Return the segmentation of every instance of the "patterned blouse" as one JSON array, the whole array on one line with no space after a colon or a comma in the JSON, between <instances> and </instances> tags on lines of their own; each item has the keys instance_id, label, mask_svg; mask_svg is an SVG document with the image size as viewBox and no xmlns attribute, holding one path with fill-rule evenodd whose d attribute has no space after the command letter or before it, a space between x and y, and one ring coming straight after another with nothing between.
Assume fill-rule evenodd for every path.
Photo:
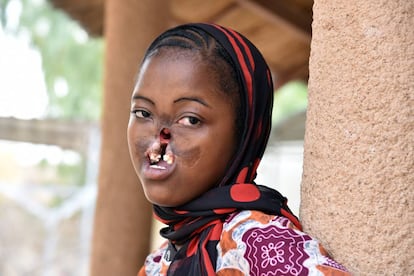
<instances>
[{"instance_id":1,"label":"patterned blouse","mask_svg":"<svg viewBox=\"0 0 414 276\"><path fill-rule=\"evenodd\" d=\"M268 275L351 275L343 266L331 259L319 242L297 229L287 218L273 215L268 215L258 211L242 211L231 216L224 222L221 239L217 246L218 254L216 269L217 275L222 276L257 275L263 276ZM167 247L166 243L146 258L145 264L137 276L148 275L166 275L170 263L164 257Z\"/></svg>"}]
</instances>

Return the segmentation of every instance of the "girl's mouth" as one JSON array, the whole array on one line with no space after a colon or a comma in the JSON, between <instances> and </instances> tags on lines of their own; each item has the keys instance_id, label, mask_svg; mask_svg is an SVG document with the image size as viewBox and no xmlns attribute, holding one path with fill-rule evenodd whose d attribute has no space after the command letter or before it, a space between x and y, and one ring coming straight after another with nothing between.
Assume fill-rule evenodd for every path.
<instances>
[{"instance_id":1,"label":"girl's mouth","mask_svg":"<svg viewBox=\"0 0 414 276\"><path fill-rule=\"evenodd\" d=\"M150 163L150 166L155 166L154 168L164 169L161 165L157 165L159 164L161 160L167 163L168 165L172 165L174 161L174 156L171 150L171 147L169 147L169 142L171 138L171 135L170 130L166 129L168 128L163 128L160 132L159 141L155 141L150 147L147 151L146 153Z\"/></svg>"},{"instance_id":2,"label":"girl's mouth","mask_svg":"<svg viewBox=\"0 0 414 276\"><path fill-rule=\"evenodd\" d=\"M159 180L163 179L169 176L172 172L175 167L175 157L168 143L163 143L159 141L155 141L149 148L145 153L147 161L143 172L146 178L150 179Z\"/></svg>"},{"instance_id":3,"label":"girl's mouth","mask_svg":"<svg viewBox=\"0 0 414 276\"><path fill-rule=\"evenodd\" d=\"M161 143L157 141L158 142L154 142L146 153L148 159L150 163L150 165L154 165L158 164L161 160L166 162L169 166L170 165L174 162L174 156L170 148L171 147L168 147L168 143Z\"/></svg>"},{"instance_id":4,"label":"girl's mouth","mask_svg":"<svg viewBox=\"0 0 414 276\"><path fill-rule=\"evenodd\" d=\"M160 144L156 142L157 143L154 143L147 155L148 158L151 166L156 165L161 161L165 161L168 165L172 164L174 160L174 156L171 150L166 151L167 147L168 144Z\"/></svg>"}]
</instances>

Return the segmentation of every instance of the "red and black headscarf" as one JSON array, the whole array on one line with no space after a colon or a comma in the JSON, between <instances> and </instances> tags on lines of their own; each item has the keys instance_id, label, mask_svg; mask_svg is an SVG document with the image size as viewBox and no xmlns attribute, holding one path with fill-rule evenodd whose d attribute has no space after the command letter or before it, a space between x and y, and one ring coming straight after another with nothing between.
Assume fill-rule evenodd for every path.
<instances>
[{"instance_id":1,"label":"red and black headscarf","mask_svg":"<svg viewBox=\"0 0 414 276\"><path fill-rule=\"evenodd\" d=\"M217 252L216 246L220 238L223 220L230 214L240 210L258 210L266 213L284 216L288 218L300 229L300 225L296 217L292 214L287 206L287 200L278 192L268 187L255 184L256 171L265 149L271 129L271 116L273 101L273 88L271 76L268 66L260 53L252 43L236 31L213 24L186 24L173 29L190 29L195 32L200 30L214 38L225 50L230 57L239 81L242 103L245 119L243 132L236 155L233 159L225 176L217 186L201 196L184 205L174 208L154 206L154 216L169 227L161 229L161 235L166 238L173 244L182 244L182 248L178 252L170 245L168 254L172 261L167 275L215 275Z\"/></svg>"}]
</instances>

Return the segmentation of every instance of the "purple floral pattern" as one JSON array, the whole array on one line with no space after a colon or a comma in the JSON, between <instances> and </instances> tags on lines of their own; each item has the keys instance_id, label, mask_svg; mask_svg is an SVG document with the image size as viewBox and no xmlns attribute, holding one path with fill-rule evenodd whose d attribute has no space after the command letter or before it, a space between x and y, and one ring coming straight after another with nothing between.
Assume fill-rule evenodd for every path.
<instances>
[{"instance_id":1,"label":"purple floral pattern","mask_svg":"<svg viewBox=\"0 0 414 276\"><path fill-rule=\"evenodd\" d=\"M308 269L301 264L309 257L305 252L302 245L305 239L306 238L296 233L291 229L283 229L269 226L265 228L257 228L251 229L245 233L242 240L246 243L246 251L244 255L250 265L252 273L256 275L298 275L308 273Z\"/></svg>"},{"instance_id":2,"label":"purple floral pattern","mask_svg":"<svg viewBox=\"0 0 414 276\"><path fill-rule=\"evenodd\" d=\"M293 275L350 275L343 266L331 259L319 243L308 235L298 230L287 218L276 216L267 215L258 211L243 211L230 217L223 225L222 237L217 247L219 255L217 262L217 275L254 275L258 276Z\"/></svg>"}]
</instances>

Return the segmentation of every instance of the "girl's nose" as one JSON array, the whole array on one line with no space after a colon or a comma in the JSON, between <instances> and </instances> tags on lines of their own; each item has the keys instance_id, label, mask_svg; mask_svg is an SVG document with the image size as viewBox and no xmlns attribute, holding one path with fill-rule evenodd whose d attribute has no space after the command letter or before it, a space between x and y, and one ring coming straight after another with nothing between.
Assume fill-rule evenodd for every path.
<instances>
[{"instance_id":1,"label":"girl's nose","mask_svg":"<svg viewBox=\"0 0 414 276\"><path fill-rule=\"evenodd\" d=\"M166 143L168 143L171 138L171 133L169 129L165 128L163 128L162 130L161 128L160 135L160 142L161 144Z\"/></svg>"}]
</instances>

